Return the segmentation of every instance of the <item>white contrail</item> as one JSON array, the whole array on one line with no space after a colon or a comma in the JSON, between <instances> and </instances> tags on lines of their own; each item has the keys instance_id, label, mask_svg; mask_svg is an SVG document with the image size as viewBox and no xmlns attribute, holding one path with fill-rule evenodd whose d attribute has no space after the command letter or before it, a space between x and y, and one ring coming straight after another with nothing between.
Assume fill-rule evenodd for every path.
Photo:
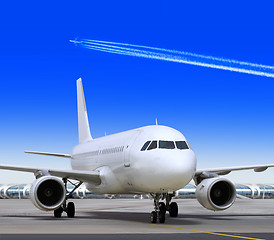
<instances>
[{"instance_id":1,"label":"white contrail","mask_svg":"<svg viewBox=\"0 0 274 240\"><path fill-rule=\"evenodd\" d=\"M82 43L82 46L88 48L91 46L101 46L109 49L118 50L127 51L136 53L141 54L145 54L146 56L149 52L149 55L156 56L167 56L166 54L154 52L150 52L145 50L141 50L132 48L116 46L111 46L107 44L96 43L90 44L86 44Z\"/></svg>"},{"instance_id":2,"label":"white contrail","mask_svg":"<svg viewBox=\"0 0 274 240\"><path fill-rule=\"evenodd\" d=\"M184 52L173 50L163 49L151 47L120 43L109 42L93 40L88 40L84 39L86 40L70 41L89 49L105 52L131 56L142 57L147 58L188 64L212 68L232 71L236 72L245 73L262 76L270 77L274 78L273 66L262 65L234 60L218 58L191 53ZM153 51L149 51L144 49L155 50Z\"/></svg>"},{"instance_id":3,"label":"white contrail","mask_svg":"<svg viewBox=\"0 0 274 240\"><path fill-rule=\"evenodd\" d=\"M176 56L171 57L167 55L157 53L157 55L152 52L146 51L140 51L135 49L131 51L130 50L126 50L128 51L116 49L103 47L93 46L88 46L88 45L84 47L94 50L95 50L123 55L142 57L167 61L182 63L212 68L226 70L238 72L242 73L246 73L256 75L270 77L274 78L274 74L266 72L249 69L240 68L209 63L199 62L187 59L183 59Z\"/></svg>"},{"instance_id":4,"label":"white contrail","mask_svg":"<svg viewBox=\"0 0 274 240\"><path fill-rule=\"evenodd\" d=\"M141 48L153 50L160 51L177 54L196 57L210 60L214 60L223 62L237 64L241 65L245 65L253 67L262 68L274 69L274 66L265 65L240 61L232 59L226 59L218 57L208 56L193 53L189 52L174 50L167 49L163 48L152 47L140 45L129 44L125 43L121 43L105 41L93 40L84 39L84 41L88 42L89 43L101 43L111 45L117 45L124 46Z\"/></svg>"},{"instance_id":5,"label":"white contrail","mask_svg":"<svg viewBox=\"0 0 274 240\"><path fill-rule=\"evenodd\" d=\"M144 53L144 51L140 52L136 52L136 50L132 51L125 51L114 49L104 47L92 46L86 46L86 48L99 51L113 53L124 55L142 57L161 60L174 62L183 63L199 66L208 67L218 69L233 71L242 73L246 73L256 75L270 77L274 77L274 74L245 69L236 68L234 67L222 66L214 64L210 64L206 63L192 61L187 59L183 60L185 59L170 58L165 55L159 55L161 54L155 55L151 54L150 52Z\"/></svg>"}]
</instances>

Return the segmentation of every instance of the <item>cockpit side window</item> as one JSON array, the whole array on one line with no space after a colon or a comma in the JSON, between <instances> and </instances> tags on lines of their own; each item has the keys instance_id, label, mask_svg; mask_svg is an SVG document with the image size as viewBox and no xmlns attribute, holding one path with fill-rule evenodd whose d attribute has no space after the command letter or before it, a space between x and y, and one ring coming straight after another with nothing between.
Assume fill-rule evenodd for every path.
<instances>
[{"instance_id":1,"label":"cockpit side window","mask_svg":"<svg viewBox=\"0 0 274 240\"><path fill-rule=\"evenodd\" d=\"M166 149L175 149L175 146L173 141L166 141L160 140L159 143L159 148Z\"/></svg>"},{"instance_id":2,"label":"cockpit side window","mask_svg":"<svg viewBox=\"0 0 274 240\"><path fill-rule=\"evenodd\" d=\"M184 141L177 141L175 142L177 147L177 148L181 150L185 149L189 149L189 148L186 142Z\"/></svg>"},{"instance_id":3,"label":"cockpit side window","mask_svg":"<svg viewBox=\"0 0 274 240\"><path fill-rule=\"evenodd\" d=\"M150 150L158 148L157 147L157 141L152 141L147 150Z\"/></svg>"},{"instance_id":4,"label":"cockpit side window","mask_svg":"<svg viewBox=\"0 0 274 240\"><path fill-rule=\"evenodd\" d=\"M150 143L152 141L147 141L143 146L141 149L141 151L145 151Z\"/></svg>"}]
</instances>

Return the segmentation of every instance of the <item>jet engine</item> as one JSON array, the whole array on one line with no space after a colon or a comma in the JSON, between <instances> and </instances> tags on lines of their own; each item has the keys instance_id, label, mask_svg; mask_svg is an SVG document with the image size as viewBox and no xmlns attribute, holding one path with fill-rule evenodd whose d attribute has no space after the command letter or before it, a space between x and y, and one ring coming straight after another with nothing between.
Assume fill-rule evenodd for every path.
<instances>
[{"instance_id":1,"label":"jet engine","mask_svg":"<svg viewBox=\"0 0 274 240\"><path fill-rule=\"evenodd\" d=\"M200 204L206 208L210 210L218 211L227 209L227 208L231 207L235 200L236 196L236 190L234 185L228 180L224 178L218 177L212 177L214 178L209 178L202 180L200 184L197 186L196 191L196 197Z\"/></svg>"},{"instance_id":2,"label":"jet engine","mask_svg":"<svg viewBox=\"0 0 274 240\"><path fill-rule=\"evenodd\" d=\"M59 178L51 176L43 176L34 181L31 186L30 191L30 196L33 203L36 207L40 209L45 211L49 211L54 210L60 207L63 202L65 201L66 195L66 191L63 183Z\"/></svg>"}]
</instances>

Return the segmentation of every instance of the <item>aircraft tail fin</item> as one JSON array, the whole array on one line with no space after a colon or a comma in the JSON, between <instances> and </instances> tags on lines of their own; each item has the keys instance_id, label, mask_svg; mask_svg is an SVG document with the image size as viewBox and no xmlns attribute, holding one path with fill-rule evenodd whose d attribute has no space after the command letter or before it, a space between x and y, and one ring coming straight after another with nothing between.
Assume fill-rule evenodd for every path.
<instances>
[{"instance_id":1,"label":"aircraft tail fin","mask_svg":"<svg viewBox=\"0 0 274 240\"><path fill-rule=\"evenodd\" d=\"M81 143L86 142L93 139L92 138L90 132L89 122L88 119L86 105L84 95L83 87L81 78L80 77L77 81L77 98L78 116L78 125L79 143Z\"/></svg>"}]
</instances>

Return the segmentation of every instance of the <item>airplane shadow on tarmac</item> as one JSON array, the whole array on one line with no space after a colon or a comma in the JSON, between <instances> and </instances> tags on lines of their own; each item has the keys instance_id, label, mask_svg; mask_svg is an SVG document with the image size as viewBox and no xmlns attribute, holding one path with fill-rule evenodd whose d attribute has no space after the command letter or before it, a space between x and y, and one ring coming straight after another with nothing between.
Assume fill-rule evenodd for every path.
<instances>
[{"instance_id":1,"label":"airplane shadow on tarmac","mask_svg":"<svg viewBox=\"0 0 274 240\"><path fill-rule=\"evenodd\" d=\"M53 213L52 216L42 214L40 215L36 214L32 215L15 214L11 215L4 215L0 216L4 218L18 218L31 220L50 221L68 221L80 219L90 220L94 220L98 219L103 220L103 219L108 220L129 221L143 223L150 223L150 213L130 212L120 212L114 211L116 212L96 211L90 211L86 212L81 212L73 218L68 218L65 214L60 218L54 218ZM199 225L200 223L199 218L194 218L191 216L192 219L187 219L184 215L180 215L176 218L172 218L166 213L166 223L171 224L194 225Z\"/></svg>"},{"instance_id":2,"label":"airplane shadow on tarmac","mask_svg":"<svg viewBox=\"0 0 274 240\"><path fill-rule=\"evenodd\" d=\"M96 211L88 211L86 212L79 212L79 215L76 214L75 218L68 218L65 214L60 218L55 218L52 216L46 216L42 214L40 215L34 214L36 215L4 215L0 216L6 218L18 218L31 219L43 221L68 221L80 219L92 220L101 219L110 220L129 221L143 223L150 223L150 213L130 212L122 212L114 211L116 212ZM268 217L274 217L274 214L242 214L220 215L198 215L200 214L187 215L179 214L178 217L171 218L167 212L166 217L166 224L183 225L201 225L203 220L216 221L230 221L237 220L238 217L261 217L259 216Z\"/></svg>"},{"instance_id":3,"label":"airplane shadow on tarmac","mask_svg":"<svg viewBox=\"0 0 274 240\"><path fill-rule=\"evenodd\" d=\"M180 214L176 217L170 217L168 213L166 215L166 222L164 222L168 224L185 225L197 225L202 224L202 220L217 221L232 221L236 220L240 217L258 217L263 216L274 217L274 214L241 214L219 215L201 215L197 214L189 215ZM76 218L80 218L103 219L116 220L129 221L133 221L143 223L150 223L150 213L125 212L107 212L91 211L89 212L85 212L86 216L76 216Z\"/></svg>"}]
</instances>

